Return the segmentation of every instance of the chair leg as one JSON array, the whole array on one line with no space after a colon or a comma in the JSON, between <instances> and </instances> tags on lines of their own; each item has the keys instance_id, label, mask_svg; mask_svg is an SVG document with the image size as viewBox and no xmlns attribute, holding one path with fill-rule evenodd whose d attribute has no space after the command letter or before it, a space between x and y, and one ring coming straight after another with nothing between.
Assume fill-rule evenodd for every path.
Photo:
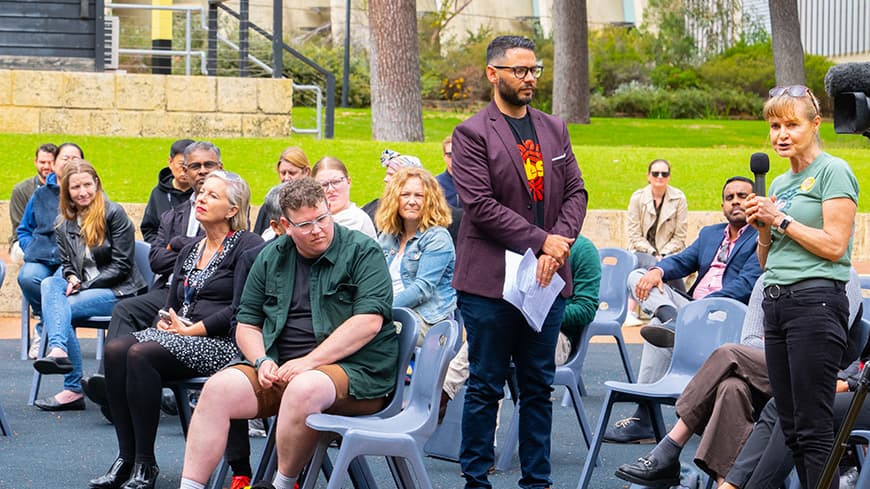
<instances>
[{"instance_id":1,"label":"chair leg","mask_svg":"<svg viewBox=\"0 0 870 489\"><path fill-rule=\"evenodd\" d=\"M11 436L12 432L11 428L9 424L2 406L0 403L0 435L5 436Z\"/></svg>"},{"instance_id":2,"label":"chair leg","mask_svg":"<svg viewBox=\"0 0 870 489\"><path fill-rule=\"evenodd\" d=\"M334 463L332 472L326 489L342 489L349 470L350 462L359 455L351 448L353 444L349 442L348 444L344 444L340 447L338 456Z\"/></svg>"},{"instance_id":3,"label":"chair leg","mask_svg":"<svg viewBox=\"0 0 870 489\"><path fill-rule=\"evenodd\" d=\"M567 391L569 396L582 432L587 449L591 446L591 436L592 434L586 414L582 399L580 395L579 390L576 386L566 386Z\"/></svg>"},{"instance_id":4,"label":"chair leg","mask_svg":"<svg viewBox=\"0 0 870 489\"><path fill-rule=\"evenodd\" d=\"M496 471L506 471L510 469L514 453L518 447L519 431L519 404L517 400L514 405L514 410L510 422L507 436L504 444L500 448L499 454L496 461L495 468Z\"/></svg>"},{"instance_id":5,"label":"chair leg","mask_svg":"<svg viewBox=\"0 0 870 489\"><path fill-rule=\"evenodd\" d=\"M301 489L314 489L320 472L326 458L326 452L328 448L330 440L329 436L325 434L321 434L320 438L312 458L308 465L304 479L301 485ZM270 430L271 451L274 453L274 433ZM257 469L258 480L262 480L267 474L261 474L260 468ZM270 445L267 442L267 449Z\"/></svg>"},{"instance_id":6,"label":"chair leg","mask_svg":"<svg viewBox=\"0 0 870 489\"><path fill-rule=\"evenodd\" d=\"M274 475L274 465L271 465L274 456L276 459L275 434L275 423L271 421L271 418L263 418L265 429L266 427L267 437L266 442L258 464L253 474L252 481L258 481L263 480Z\"/></svg>"},{"instance_id":7,"label":"chair leg","mask_svg":"<svg viewBox=\"0 0 870 489\"><path fill-rule=\"evenodd\" d=\"M360 456L351 461L348 467L348 472L353 486L357 489L377 489L377 484L375 481L368 464L364 457Z\"/></svg>"},{"instance_id":8,"label":"chair leg","mask_svg":"<svg viewBox=\"0 0 870 489\"><path fill-rule=\"evenodd\" d=\"M103 357L105 340L105 335L106 329L98 329L97 336L96 357L97 362L102 361Z\"/></svg>"},{"instance_id":9,"label":"chair leg","mask_svg":"<svg viewBox=\"0 0 870 489\"><path fill-rule=\"evenodd\" d=\"M179 420L186 440L187 437L189 426L192 416L192 411L190 405L190 401L189 390L182 386L175 383L171 388L175 397Z\"/></svg>"},{"instance_id":10,"label":"chair leg","mask_svg":"<svg viewBox=\"0 0 870 489\"><path fill-rule=\"evenodd\" d=\"M416 488L406 463L402 459L395 457L387 457L387 463L391 473L393 475L393 479L398 489L411 489Z\"/></svg>"},{"instance_id":11,"label":"chair leg","mask_svg":"<svg viewBox=\"0 0 870 489\"><path fill-rule=\"evenodd\" d=\"M629 356L626 345L624 339L621 334L619 335L614 335L615 340L616 339L627 378L629 383L636 383L636 378L633 372L633 370L630 364Z\"/></svg>"},{"instance_id":12,"label":"chair leg","mask_svg":"<svg viewBox=\"0 0 870 489\"><path fill-rule=\"evenodd\" d=\"M28 354L30 346L30 308L27 299L22 298L21 313L21 328L20 351L20 360L28 360Z\"/></svg>"},{"instance_id":13,"label":"chair leg","mask_svg":"<svg viewBox=\"0 0 870 489\"><path fill-rule=\"evenodd\" d=\"M421 455L418 450L408 456L406 460L411 464L418 481L419 486L423 489L432 489L432 484L427 472Z\"/></svg>"},{"instance_id":14,"label":"chair leg","mask_svg":"<svg viewBox=\"0 0 870 489\"><path fill-rule=\"evenodd\" d=\"M37 400L42 378L42 374L35 370L34 370L32 378L30 393L28 399L28 405L34 405L36 398ZM44 327L41 335L41 341L38 355L40 358L46 356L48 344L47 335L47 328Z\"/></svg>"},{"instance_id":15,"label":"chair leg","mask_svg":"<svg viewBox=\"0 0 870 489\"><path fill-rule=\"evenodd\" d=\"M608 389L597 423L592 442L586 457L577 488L580 489L587 489L592 476L593 471L597 462L602 442L604 432L609 422L612 408L615 401L613 391Z\"/></svg>"},{"instance_id":16,"label":"chair leg","mask_svg":"<svg viewBox=\"0 0 870 489\"><path fill-rule=\"evenodd\" d=\"M223 457L219 464L216 468L210 479L209 489L221 489L224 487L224 483L229 472L229 464Z\"/></svg>"}]
</instances>

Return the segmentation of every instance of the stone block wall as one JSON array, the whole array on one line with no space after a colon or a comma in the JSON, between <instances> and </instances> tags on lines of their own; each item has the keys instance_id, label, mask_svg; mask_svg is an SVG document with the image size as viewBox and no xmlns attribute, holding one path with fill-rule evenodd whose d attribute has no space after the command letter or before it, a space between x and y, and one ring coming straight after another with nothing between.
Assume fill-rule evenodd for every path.
<instances>
[{"instance_id":1,"label":"stone block wall","mask_svg":"<svg viewBox=\"0 0 870 489\"><path fill-rule=\"evenodd\" d=\"M8 133L58 133L74 135L98 135L172 137L182 133L194 138L229 137L282 137L290 134L293 89L291 80L279 79L101 73L0 70L0 131Z\"/></svg>"},{"instance_id":2,"label":"stone block wall","mask_svg":"<svg viewBox=\"0 0 870 489\"><path fill-rule=\"evenodd\" d=\"M597 247L624 247L628 244L625 238L626 218L626 210L590 210L587 214L583 233L592 240ZM8 246L7 240L11 233L11 224L8 218L9 201L0 201L0 256L7 264L7 273L0 290L0 316L16 315L20 310L21 295L16 280L19 266L10 262L6 253ZM870 213L859 213L856 220L856 229L853 245L852 263L870 262ZM689 211L688 240L687 245L695 240L701 227L725 221L720 211ZM141 239L139 224L144 213L145 204L122 204L136 227L136 238ZM251 215L256 217L259 206L252 206Z\"/></svg>"}]
</instances>

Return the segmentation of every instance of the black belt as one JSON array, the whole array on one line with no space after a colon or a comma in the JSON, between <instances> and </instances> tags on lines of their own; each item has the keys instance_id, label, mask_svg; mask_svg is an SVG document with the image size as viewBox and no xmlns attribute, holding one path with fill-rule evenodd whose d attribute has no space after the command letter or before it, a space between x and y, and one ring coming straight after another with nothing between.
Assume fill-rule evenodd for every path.
<instances>
[{"instance_id":1,"label":"black belt","mask_svg":"<svg viewBox=\"0 0 870 489\"><path fill-rule=\"evenodd\" d=\"M844 288L846 283L830 279L817 278L804 280L790 285L780 285L776 284L768 286L764 289L764 297L768 299L777 299L783 296L790 295L794 292L812 288Z\"/></svg>"}]
</instances>

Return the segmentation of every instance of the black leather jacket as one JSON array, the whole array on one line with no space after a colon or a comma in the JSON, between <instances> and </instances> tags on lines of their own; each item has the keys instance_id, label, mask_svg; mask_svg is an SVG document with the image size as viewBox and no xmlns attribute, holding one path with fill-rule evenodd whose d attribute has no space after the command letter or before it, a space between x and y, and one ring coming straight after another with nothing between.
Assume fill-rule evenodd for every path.
<instances>
[{"instance_id":1,"label":"black leather jacket","mask_svg":"<svg viewBox=\"0 0 870 489\"><path fill-rule=\"evenodd\" d=\"M135 228L122 207L106 199L106 235L103 244L90 249L100 273L95 279L81 282L81 290L96 288L111 288L116 297L135 295L148 286L135 265ZM78 222L62 218L55 232L60 255L63 278L73 274L80 279L84 278L83 262L85 245Z\"/></svg>"}]
</instances>

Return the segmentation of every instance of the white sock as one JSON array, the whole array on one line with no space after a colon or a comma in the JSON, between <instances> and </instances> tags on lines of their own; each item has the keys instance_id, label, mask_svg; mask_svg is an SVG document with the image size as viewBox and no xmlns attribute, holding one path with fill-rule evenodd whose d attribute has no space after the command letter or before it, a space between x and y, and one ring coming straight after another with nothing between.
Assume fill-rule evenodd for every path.
<instances>
[{"instance_id":1,"label":"white sock","mask_svg":"<svg viewBox=\"0 0 870 489\"><path fill-rule=\"evenodd\" d=\"M191 480L190 479L182 478L180 484L179 489L205 489L205 485Z\"/></svg>"},{"instance_id":2,"label":"white sock","mask_svg":"<svg viewBox=\"0 0 870 489\"><path fill-rule=\"evenodd\" d=\"M276 471L276 474L273 481L273 485L275 486L275 489L293 489L295 484L297 480L297 477L288 477L283 475L280 471Z\"/></svg>"}]
</instances>

